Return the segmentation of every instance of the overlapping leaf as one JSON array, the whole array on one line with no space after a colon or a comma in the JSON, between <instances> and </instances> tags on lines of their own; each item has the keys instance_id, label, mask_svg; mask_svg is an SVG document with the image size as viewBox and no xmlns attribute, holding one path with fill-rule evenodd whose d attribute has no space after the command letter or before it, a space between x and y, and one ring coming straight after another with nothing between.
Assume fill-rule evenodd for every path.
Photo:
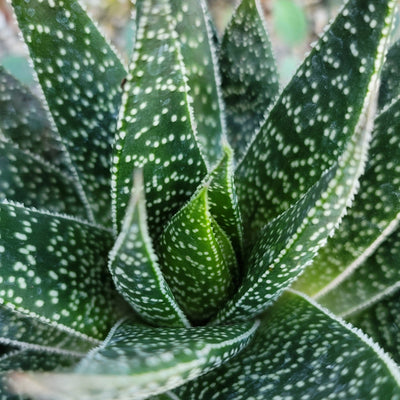
<instances>
[{"instance_id":1,"label":"overlapping leaf","mask_svg":"<svg viewBox=\"0 0 400 400\"><path fill-rule=\"evenodd\" d=\"M34 207L44 209L55 212L66 213L84 218L86 217L85 209L75 185L75 181L69 177L65 173L39 157L19 148L9 141L5 141L0 138L0 201L7 200L23 203L26 207Z\"/></svg>"},{"instance_id":2,"label":"overlapping leaf","mask_svg":"<svg viewBox=\"0 0 400 400\"><path fill-rule=\"evenodd\" d=\"M400 93L400 39L391 47L387 55L386 61L382 72L381 85L379 99L379 106L382 110L386 105L387 106L395 99L399 97Z\"/></svg>"},{"instance_id":3,"label":"overlapping leaf","mask_svg":"<svg viewBox=\"0 0 400 400\"><path fill-rule=\"evenodd\" d=\"M152 328L127 322L115 326L107 340L96 350L90 353L80 364L74 373L66 374L28 374L21 376L22 382L31 380L31 384L25 392L48 398L55 396L59 399L68 399L71 391L82 400L90 399L143 398L171 389L208 371L213 369L234 356L250 342L258 326L258 322L250 321L242 324L219 327L175 328Z\"/></svg>"},{"instance_id":4,"label":"overlapping leaf","mask_svg":"<svg viewBox=\"0 0 400 400\"><path fill-rule=\"evenodd\" d=\"M222 155L222 140L225 135L225 118L220 86L220 81L216 51L214 44L213 29L207 10L206 0L190 0L183 2L179 0L170 0L171 10L177 21L176 29L190 89L190 94L193 98L193 110L197 125L197 136L202 153L209 166L214 166Z\"/></svg>"},{"instance_id":5,"label":"overlapping leaf","mask_svg":"<svg viewBox=\"0 0 400 400\"><path fill-rule=\"evenodd\" d=\"M361 178L359 192L348 213L338 230L321 251L313 264L305 273L296 284L297 289L320 298L333 289L352 274L376 249L398 225L400 217L400 169L398 162L400 155L400 98L376 118L369 156L369 160L365 173ZM390 248L385 247L386 250L390 252ZM337 299L341 297L334 294Z\"/></svg>"},{"instance_id":6,"label":"overlapping leaf","mask_svg":"<svg viewBox=\"0 0 400 400\"><path fill-rule=\"evenodd\" d=\"M4 202L0 204L0 226L1 230L0 245L1 264L0 269L0 301L7 307L27 315L65 326L94 338L103 338L114 318L110 279L106 274L106 262L107 252L110 247L111 235L107 230L61 215L53 215L47 212L26 208L21 205Z\"/></svg>"},{"instance_id":7,"label":"overlapping leaf","mask_svg":"<svg viewBox=\"0 0 400 400\"><path fill-rule=\"evenodd\" d=\"M350 0L331 26L323 35L279 98L257 136L250 146L236 172L236 180L245 228L245 235L250 238L270 220L285 210L302 196L321 177L322 173L334 164L350 139L364 109L365 98L381 66L393 15L394 2L389 0L369 1Z\"/></svg>"},{"instance_id":8,"label":"overlapping leaf","mask_svg":"<svg viewBox=\"0 0 400 400\"><path fill-rule=\"evenodd\" d=\"M255 338L243 352L217 369L191 383L175 390L179 398L187 400L223 400L227 399L246 400L253 398L334 399L338 398L353 399L397 399L400 395L400 372L398 366L376 345L363 334L332 316L318 306L295 294L287 293L265 316Z\"/></svg>"},{"instance_id":9,"label":"overlapping leaf","mask_svg":"<svg viewBox=\"0 0 400 400\"><path fill-rule=\"evenodd\" d=\"M236 10L224 34L220 51L221 85L226 106L227 132L229 140L235 151L236 159L240 159L244 155L246 148L265 117L269 107L278 93L279 87L278 77L269 39L265 27L263 12L258 0L244 0Z\"/></svg>"},{"instance_id":10,"label":"overlapping leaf","mask_svg":"<svg viewBox=\"0 0 400 400\"><path fill-rule=\"evenodd\" d=\"M153 248L153 244L148 232L147 221L141 174L137 173L135 177L134 188L132 192L132 196L127 208L120 233L110 254L109 268L117 288L133 308L144 320L153 325L160 326L190 326L189 322L178 305L160 269L158 258Z\"/></svg>"},{"instance_id":11,"label":"overlapping leaf","mask_svg":"<svg viewBox=\"0 0 400 400\"><path fill-rule=\"evenodd\" d=\"M77 1L48 1L30 0L28 4L23 0L13 0L12 4L20 26L53 119L68 151L75 173L79 177L81 189L88 201L88 212L94 221L106 224L110 224L110 197L109 193L110 169L110 152L114 137L116 117L120 103L120 84L126 73L118 58Z\"/></svg>"},{"instance_id":12,"label":"overlapping leaf","mask_svg":"<svg viewBox=\"0 0 400 400\"><path fill-rule=\"evenodd\" d=\"M208 197L208 188L204 185L193 197L173 218L166 228L161 237L161 245L159 250L162 264L162 270L178 302L190 319L196 322L203 322L213 316L232 294L234 289L234 283L232 274L237 268L234 251L228 238L211 215Z\"/></svg>"},{"instance_id":13,"label":"overlapping leaf","mask_svg":"<svg viewBox=\"0 0 400 400\"><path fill-rule=\"evenodd\" d=\"M139 23L137 30L135 48L125 89L123 105L121 112L113 160L113 198L116 229L119 230L126 206L129 200L132 183L132 172L134 168L143 168L149 228L150 233L157 237L168 220L190 197L206 173L206 168L197 144L195 125L189 97L186 75L176 31L178 19L173 14L168 0L145 0L141 5Z\"/></svg>"}]
</instances>

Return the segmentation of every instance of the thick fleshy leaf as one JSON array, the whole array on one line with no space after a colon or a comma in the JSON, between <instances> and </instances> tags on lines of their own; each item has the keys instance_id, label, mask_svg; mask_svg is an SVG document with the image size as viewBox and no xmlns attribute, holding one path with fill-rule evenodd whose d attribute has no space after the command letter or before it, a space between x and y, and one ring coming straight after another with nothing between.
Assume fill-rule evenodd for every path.
<instances>
[{"instance_id":1,"label":"thick fleshy leaf","mask_svg":"<svg viewBox=\"0 0 400 400\"><path fill-rule=\"evenodd\" d=\"M323 248L314 262L296 284L296 289L318 298L322 297L350 276L376 249L397 227L400 219L400 167L398 163L400 156L400 98L376 118L369 154L369 160L364 174L360 180L360 188L353 204L338 230ZM334 294L337 299L341 297Z\"/></svg>"},{"instance_id":2,"label":"thick fleshy leaf","mask_svg":"<svg viewBox=\"0 0 400 400\"><path fill-rule=\"evenodd\" d=\"M5 141L0 138L0 201L7 200L23 203L27 207L45 208L50 211L70 214L84 218L86 217L85 207L80 198L73 179L68 176L56 167L39 157L19 148L9 141Z\"/></svg>"},{"instance_id":3,"label":"thick fleshy leaf","mask_svg":"<svg viewBox=\"0 0 400 400\"><path fill-rule=\"evenodd\" d=\"M381 109L390 104L395 99L399 97L400 93L400 39L390 48L382 71L380 94L379 95L379 106Z\"/></svg>"},{"instance_id":4,"label":"thick fleshy leaf","mask_svg":"<svg viewBox=\"0 0 400 400\"><path fill-rule=\"evenodd\" d=\"M399 292L398 290L391 295L376 303L374 303L368 308L347 317L350 322L361 329L379 343L393 358L400 365L400 301Z\"/></svg>"},{"instance_id":5,"label":"thick fleshy leaf","mask_svg":"<svg viewBox=\"0 0 400 400\"><path fill-rule=\"evenodd\" d=\"M134 187L124 218L121 231L110 254L109 268L117 288L131 306L144 320L153 325L170 327L189 326L189 322L176 302L172 293L162 274L157 256L153 248L153 244L148 232L145 200L143 194L142 177L139 173L135 174Z\"/></svg>"},{"instance_id":6,"label":"thick fleshy leaf","mask_svg":"<svg viewBox=\"0 0 400 400\"><path fill-rule=\"evenodd\" d=\"M372 399L376 400L400 398L400 372L397 365L375 344L362 333L337 319L319 306L296 294L288 293L266 314L254 340L239 355L222 366L175 391L182 400L197 400L300 399L318 400L323 399Z\"/></svg>"},{"instance_id":7,"label":"thick fleshy leaf","mask_svg":"<svg viewBox=\"0 0 400 400\"><path fill-rule=\"evenodd\" d=\"M172 13L177 21L176 29L188 80L188 85L190 89L190 94L193 98L193 110L197 125L197 136L202 154L209 165L213 166L222 157L222 139L225 135L225 118L222 97L220 90L220 79L212 25L205 0L170 0Z\"/></svg>"},{"instance_id":8,"label":"thick fleshy leaf","mask_svg":"<svg viewBox=\"0 0 400 400\"><path fill-rule=\"evenodd\" d=\"M254 335L259 323L252 321L241 324L216 327L176 328L152 328L127 322L117 325L111 332L108 339L96 350L90 353L78 366L75 374L26 374L21 376L14 386L18 390L17 384L28 383L23 392L35 395L37 399L53 398L60 400L74 398L85 400L94 400L144 398L173 388L213 369L234 356L247 345Z\"/></svg>"},{"instance_id":9,"label":"thick fleshy leaf","mask_svg":"<svg viewBox=\"0 0 400 400\"><path fill-rule=\"evenodd\" d=\"M65 1L11 0L20 27L30 52L36 72L53 119L67 149L74 168L74 173L79 177L81 188L87 199L89 213L96 222L109 224L111 203L109 191L110 169L110 152L113 141L117 114L121 99L120 84L126 73L118 58L82 8L76 0Z\"/></svg>"},{"instance_id":10,"label":"thick fleshy leaf","mask_svg":"<svg viewBox=\"0 0 400 400\"><path fill-rule=\"evenodd\" d=\"M327 238L333 234L335 228L341 220L353 198L358 186L358 180L363 170L368 150L371 130L376 107L378 80L375 76L375 85L371 84L370 91L366 97L363 112L353 134L336 164L327 171L321 177L300 200L265 227L250 254L247 269L247 273L239 290L221 311L217 317L217 321L236 321L263 311L290 285L313 259L321 247L326 244Z\"/></svg>"},{"instance_id":11,"label":"thick fleshy leaf","mask_svg":"<svg viewBox=\"0 0 400 400\"><path fill-rule=\"evenodd\" d=\"M233 153L230 147L224 144L224 156L211 173L209 179L208 193L210 209L212 215L218 224L224 231L231 241L237 256L240 260L243 250L243 239L242 222L234 182L234 164ZM237 273L232 274L237 276Z\"/></svg>"},{"instance_id":12,"label":"thick fleshy leaf","mask_svg":"<svg viewBox=\"0 0 400 400\"><path fill-rule=\"evenodd\" d=\"M223 96L226 106L227 130L228 138L235 151L236 160L241 158L256 131L264 120L269 107L277 95L279 88L279 82L270 42L265 27L263 12L260 5L259 0L242 0L225 31L220 50L220 64Z\"/></svg>"},{"instance_id":13,"label":"thick fleshy leaf","mask_svg":"<svg viewBox=\"0 0 400 400\"><path fill-rule=\"evenodd\" d=\"M0 130L6 138L10 139L22 149L38 155L52 164L68 171L67 163L59 135L51 127L47 114L40 101L25 87L2 67L0 65Z\"/></svg>"},{"instance_id":14,"label":"thick fleshy leaf","mask_svg":"<svg viewBox=\"0 0 400 400\"><path fill-rule=\"evenodd\" d=\"M350 0L327 31L323 35L276 102L263 126L247 151L243 160L236 170L236 179L239 201L241 205L246 237L250 241L264 225L297 201L320 178L322 174L336 162L352 135L365 108L365 98L380 70L384 57L394 12L395 2L391 0Z\"/></svg>"},{"instance_id":15,"label":"thick fleshy leaf","mask_svg":"<svg viewBox=\"0 0 400 400\"><path fill-rule=\"evenodd\" d=\"M116 230L120 229L125 209L129 201L132 184L133 168L143 168L149 230L156 238L161 233L163 226L170 218L191 196L206 173L206 167L197 144L196 135L184 66L177 37L176 28L177 23L176 16L172 15L169 0L144 0L141 5L135 48L128 78L124 86L125 91L113 159L112 177L113 189L113 204Z\"/></svg>"},{"instance_id":16,"label":"thick fleshy leaf","mask_svg":"<svg viewBox=\"0 0 400 400\"><path fill-rule=\"evenodd\" d=\"M207 186L203 186L193 197L173 218L167 226L161 237L159 250L163 273L173 292L179 304L191 320L198 323L203 322L213 316L232 294L234 287L231 270L237 267L233 248L225 234L217 225L210 212Z\"/></svg>"},{"instance_id":17,"label":"thick fleshy leaf","mask_svg":"<svg viewBox=\"0 0 400 400\"><path fill-rule=\"evenodd\" d=\"M345 277L345 279L331 290L318 297L317 301L327 307L335 313L344 316L373 305L373 304L386 297L400 288L400 231L396 231L378 248L374 254L370 257L358 268L351 274Z\"/></svg>"},{"instance_id":18,"label":"thick fleshy leaf","mask_svg":"<svg viewBox=\"0 0 400 400\"><path fill-rule=\"evenodd\" d=\"M54 215L47 212L26 208L18 204L3 202L0 206L0 253L1 257L0 278L0 302L9 308L49 323L56 323L95 338L103 338L113 321L112 284L106 269L107 252L111 246L112 238L110 232L96 226L62 215Z\"/></svg>"},{"instance_id":19,"label":"thick fleshy leaf","mask_svg":"<svg viewBox=\"0 0 400 400\"><path fill-rule=\"evenodd\" d=\"M26 315L15 310L10 309L5 306L0 306L0 343L13 346L44 353L75 354L80 353L82 356L95 346L100 342L89 337L55 323L51 324Z\"/></svg>"}]
</instances>

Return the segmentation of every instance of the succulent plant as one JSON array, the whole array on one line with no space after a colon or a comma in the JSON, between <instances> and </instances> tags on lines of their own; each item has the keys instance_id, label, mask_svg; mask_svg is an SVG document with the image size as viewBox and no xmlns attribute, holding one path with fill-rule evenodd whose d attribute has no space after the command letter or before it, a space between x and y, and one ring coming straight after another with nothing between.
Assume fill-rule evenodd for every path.
<instances>
[{"instance_id":1,"label":"succulent plant","mask_svg":"<svg viewBox=\"0 0 400 400\"><path fill-rule=\"evenodd\" d=\"M137 0L132 60L127 68L76 0L12 0L13 7L44 96L39 100L8 73L0 68L0 289L1 399L197 399L400 399L399 269L400 99L400 44L393 41L392 28L396 13L394 0L349 0L306 57L288 85L280 91L276 66L258 0L242 0L220 41L203 0Z\"/></svg>"}]
</instances>

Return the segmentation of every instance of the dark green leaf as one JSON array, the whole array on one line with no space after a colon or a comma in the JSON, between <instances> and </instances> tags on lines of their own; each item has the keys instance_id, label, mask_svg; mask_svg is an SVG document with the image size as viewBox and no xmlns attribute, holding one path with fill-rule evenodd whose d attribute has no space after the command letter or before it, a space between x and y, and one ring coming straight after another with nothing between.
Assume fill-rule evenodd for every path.
<instances>
[{"instance_id":1,"label":"dark green leaf","mask_svg":"<svg viewBox=\"0 0 400 400\"><path fill-rule=\"evenodd\" d=\"M258 326L258 322L251 321L241 324L218 327L174 328L152 328L127 322L116 325L103 345L88 355L77 368L75 374L23 374L22 379L31 381L32 385L25 393L36 394L40 398L53 398L58 395L62 399L66 395L81 399L108 399L145 398L173 388L213 369L234 356L247 345L252 338ZM38 387L44 390L40 393L34 390Z\"/></svg>"},{"instance_id":2,"label":"dark green leaf","mask_svg":"<svg viewBox=\"0 0 400 400\"><path fill-rule=\"evenodd\" d=\"M129 75L124 87L125 91L113 160L113 195L116 229L119 230L130 195L132 183L133 168L143 168L148 217L149 230L155 238L161 233L163 226L170 218L191 196L206 173L206 168L197 144L195 128L182 57L176 31L176 16L172 15L168 0L145 0L141 3L139 23L134 53Z\"/></svg>"},{"instance_id":3,"label":"dark green leaf","mask_svg":"<svg viewBox=\"0 0 400 400\"><path fill-rule=\"evenodd\" d=\"M323 296L334 288L351 275L353 271L357 269L397 227L400 216L400 167L398 163L400 156L400 100L398 100L380 114L376 121L369 153L369 159L365 173L361 178L359 191L349 211L338 230L321 251L312 266L308 268L296 284L296 288L316 298ZM337 299L341 297L334 294Z\"/></svg>"},{"instance_id":4,"label":"dark green leaf","mask_svg":"<svg viewBox=\"0 0 400 400\"><path fill-rule=\"evenodd\" d=\"M17 204L2 202L0 206L0 254L1 258L0 275L0 302L10 309L14 309L31 317L39 318L45 322L63 325L94 338L103 338L114 318L113 311L111 280L106 274L107 253L112 243L111 233L96 226L69 217L26 208Z\"/></svg>"},{"instance_id":5,"label":"dark green leaf","mask_svg":"<svg viewBox=\"0 0 400 400\"><path fill-rule=\"evenodd\" d=\"M53 119L69 153L75 173L79 178L82 192L86 194L89 215L99 223L110 224L110 193L109 189L110 171L110 152L113 141L117 114L121 99L120 84L126 73L118 58L77 1L49 1L31 0L27 3L23 0L12 0L14 10L31 55L32 60Z\"/></svg>"},{"instance_id":6,"label":"dark green leaf","mask_svg":"<svg viewBox=\"0 0 400 400\"><path fill-rule=\"evenodd\" d=\"M347 318L351 323L360 328L367 334L371 336L375 340L391 355L396 362L400 364L400 310L399 291L397 290L391 295L372 305L366 309L352 315Z\"/></svg>"},{"instance_id":7,"label":"dark green leaf","mask_svg":"<svg viewBox=\"0 0 400 400\"><path fill-rule=\"evenodd\" d=\"M172 14L177 21L176 30L178 34L184 64L188 80L188 85L190 89L190 94L193 98L193 110L197 125L197 136L202 154L209 165L215 165L222 155L222 139L225 135L225 125L223 105L220 90L220 80L212 27L209 17L205 0L170 0Z\"/></svg>"},{"instance_id":8,"label":"dark green leaf","mask_svg":"<svg viewBox=\"0 0 400 400\"><path fill-rule=\"evenodd\" d=\"M231 270L237 268L234 252L228 239L222 230L217 228L216 223L210 213L207 186L203 186L193 197L173 218L167 226L161 237L161 245L159 250L161 259L162 270L178 302L190 319L196 322L203 322L213 316L226 301L233 292L234 288ZM233 261L234 265L230 265Z\"/></svg>"},{"instance_id":9,"label":"dark green leaf","mask_svg":"<svg viewBox=\"0 0 400 400\"><path fill-rule=\"evenodd\" d=\"M400 39L390 48L382 71L381 81L381 85L379 97L379 106L381 109L391 104L393 100L398 98L400 94Z\"/></svg>"},{"instance_id":10,"label":"dark green leaf","mask_svg":"<svg viewBox=\"0 0 400 400\"><path fill-rule=\"evenodd\" d=\"M50 211L64 213L85 218L86 214L85 209L75 185L75 181L53 165L37 156L30 153L26 150L22 150L9 141L5 141L0 138L0 201L7 200L23 203L27 207L45 208Z\"/></svg>"},{"instance_id":11,"label":"dark green leaf","mask_svg":"<svg viewBox=\"0 0 400 400\"><path fill-rule=\"evenodd\" d=\"M235 12L224 34L221 46L220 57L220 63L223 95L226 105L227 127L228 138L235 151L236 159L241 158L256 131L264 120L270 105L278 93L279 87L278 77L269 39L265 28L264 17L258 0L243 0Z\"/></svg>"},{"instance_id":12,"label":"dark green leaf","mask_svg":"<svg viewBox=\"0 0 400 400\"><path fill-rule=\"evenodd\" d=\"M160 326L190 326L189 322L178 305L160 270L158 258L153 249L153 244L148 232L146 211L142 183L142 178L141 174L135 174L134 188L122 224L122 229L110 254L109 268L113 277L116 287L134 309L144 320L153 325Z\"/></svg>"},{"instance_id":13,"label":"dark green leaf","mask_svg":"<svg viewBox=\"0 0 400 400\"><path fill-rule=\"evenodd\" d=\"M266 121L236 171L236 181L245 227L245 235L250 241L266 223L293 204L320 178L322 174L336 162L351 137L364 111L367 94L372 90L376 90L376 80L383 62L394 11L395 2L391 0L350 0L346 5L331 26L323 35L283 92L271 111Z\"/></svg>"},{"instance_id":14,"label":"dark green leaf","mask_svg":"<svg viewBox=\"0 0 400 400\"><path fill-rule=\"evenodd\" d=\"M398 368L381 349L363 334L328 313L317 305L300 296L288 293L266 314L254 340L238 356L224 364L219 368L176 390L179 397L186 400L205 400L294 399L307 399L311 400L330 399L341 399L398 400L400 396L400 372Z\"/></svg>"}]
</instances>

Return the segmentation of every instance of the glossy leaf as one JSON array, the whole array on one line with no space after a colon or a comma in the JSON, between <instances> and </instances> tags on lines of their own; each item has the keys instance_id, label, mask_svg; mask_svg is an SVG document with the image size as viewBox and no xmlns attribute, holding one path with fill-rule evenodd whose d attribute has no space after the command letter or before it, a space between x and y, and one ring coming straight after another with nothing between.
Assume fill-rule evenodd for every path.
<instances>
[{"instance_id":1,"label":"glossy leaf","mask_svg":"<svg viewBox=\"0 0 400 400\"><path fill-rule=\"evenodd\" d=\"M296 294L288 293L265 315L255 338L245 350L219 368L180 388L175 391L182 400L215 400L263 398L328 399L398 399L400 395L400 368L375 344L362 333L339 320L316 304Z\"/></svg>"},{"instance_id":2,"label":"glossy leaf","mask_svg":"<svg viewBox=\"0 0 400 400\"><path fill-rule=\"evenodd\" d=\"M170 0L172 14L177 21L176 29L181 50L191 96L193 97L193 110L197 126L197 136L201 151L208 165L214 166L223 154L222 141L225 135L225 118L220 85L220 79L216 51L214 43L214 34L212 24L209 17L205 0L188 0L183 2L179 0Z\"/></svg>"},{"instance_id":3,"label":"glossy leaf","mask_svg":"<svg viewBox=\"0 0 400 400\"><path fill-rule=\"evenodd\" d=\"M235 151L236 160L244 155L246 148L250 143L253 136L264 120L268 110L278 93L279 87L279 81L269 39L266 30L263 13L259 0L243 0L235 12L225 31L221 46L219 61L221 70L221 85L226 107L228 138Z\"/></svg>"},{"instance_id":4,"label":"glossy leaf","mask_svg":"<svg viewBox=\"0 0 400 400\"><path fill-rule=\"evenodd\" d=\"M110 196L109 192L110 168L110 151L114 138L116 118L121 99L120 84L126 73L118 58L77 1L61 1L13 0L12 4L29 51L52 117L66 147L73 165L74 172L79 178L81 189L87 199L89 216L97 223L110 224Z\"/></svg>"},{"instance_id":5,"label":"glossy leaf","mask_svg":"<svg viewBox=\"0 0 400 400\"><path fill-rule=\"evenodd\" d=\"M66 213L84 218L86 217L85 209L75 185L75 181L53 165L37 156L19 148L9 141L5 141L0 138L0 201L7 200L23 203L27 207L43 208L53 212Z\"/></svg>"},{"instance_id":6,"label":"glossy leaf","mask_svg":"<svg viewBox=\"0 0 400 400\"><path fill-rule=\"evenodd\" d=\"M28 374L21 376L22 381L31 383L25 393L33 394L38 398L50 398L57 395L57 399L67 399L72 391L75 397L84 400L88 399L143 398L171 389L208 371L213 369L234 356L249 343L259 324L255 322L250 321L242 324L218 327L174 328L152 328L127 322L115 326L105 343L87 356L76 369L75 374Z\"/></svg>"},{"instance_id":7,"label":"glossy leaf","mask_svg":"<svg viewBox=\"0 0 400 400\"><path fill-rule=\"evenodd\" d=\"M119 230L131 191L133 168L143 168L149 230L154 238L158 237L164 225L170 218L191 196L206 173L206 167L197 144L196 132L186 75L176 31L177 21L176 16L172 15L169 0L144 0L140 9L141 14L137 31L135 48L128 78L124 86L124 96L113 159L113 192L115 228Z\"/></svg>"},{"instance_id":8,"label":"glossy leaf","mask_svg":"<svg viewBox=\"0 0 400 400\"><path fill-rule=\"evenodd\" d=\"M380 344L393 358L400 365L400 311L399 290L393 292L391 296L388 296L375 303L373 303L367 308L361 311L348 316L347 318L351 323L360 328Z\"/></svg>"},{"instance_id":9,"label":"glossy leaf","mask_svg":"<svg viewBox=\"0 0 400 400\"><path fill-rule=\"evenodd\" d=\"M179 304L191 320L198 323L203 322L210 318L226 301L233 292L234 287L231 272L232 268L236 268L236 261L233 248L223 231L219 229L210 212L207 185L198 191L189 202L173 218L166 228L161 237L159 253L161 258L162 270Z\"/></svg>"},{"instance_id":10,"label":"glossy leaf","mask_svg":"<svg viewBox=\"0 0 400 400\"><path fill-rule=\"evenodd\" d=\"M389 51L387 55L386 61L382 71L381 84L379 99L379 106L381 109L391 104L393 100L398 98L400 94L400 40L393 44Z\"/></svg>"},{"instance_id":11,"label":"glossy leaf","mask_svg":"<svg viewBox=\"0 0 400 400\"><path fill-rule=\"evenodd\" d=\"M103 338L114 318L110 278L106 274L106 262L107 252L110 247L111 234L105 230L63 215L54 215L48 212L26 208L18 204L3 202L0 206L0 227L1 231L0 246L1 263L0 272L0 302L8 308L49 323L60 324L74 330L95 338Z\"/></svg>"},{"instance_id":12,"label":"glossy leaf","mask_svg":"<svg viewBox=\"0 0 400 400\"><path fill-rule=\"evenodd\" d=\"M119 291L138 314L146 321L152 325L169 327L190 326L189 322L178 305L161 271L158 258L153 248L153 244L148 232L145 200L143 195L142 176L138 172L135 176L134 187L122 225L121 231L110 254L109 268L116 286Z\"/></svg>"},{"instance_id":13,"label":"glossy leaf","mask_svg":"<svg viewBox=\"0 0 400 400\"><path fill-rule=\"evenodd\" d=\"M305 273L296 284L296 288L317 298L321 297L332 290L351 275L379 246L397 227L400 217L400 169L398 162L400 155L400 98L376 118L369 155L369 160L365 172L361 178L359 191L349 211L338 230L321 251L313 264ZM334 297L341 298L334 293Z\"/></svg>"},{"instance_id":14,"label":"glossy leaf","mask_svg":"<svg viewBox=\"0 0 400 400\"><path fill-rule=\"evenodd\" d=\"M395 2L390 0L369 1L351 0L346 5L333 23L323 35L280 96L236 171L236 179L239 201L245 226L245 234L250 240L269 221L288 208L304 195L323 173L335 163L353 134L355 128L364 110L366 94L372 89L384 59L384 55L393 16Z\"/></svg>"},{"instance_id":15,"label":"glossy leaf","mask_svg":"<svg viewBox=\"0 0 400 400\"><path fill-rule=\"evenodd\" d=\"M26 150L41 157L52 164L68 172L68 166L63 149L60 137L52 128L42 104L30 91L11 75L0 65L0 129L3 135L18 145L21 150Z\"/></svg>"}]
</instances>

